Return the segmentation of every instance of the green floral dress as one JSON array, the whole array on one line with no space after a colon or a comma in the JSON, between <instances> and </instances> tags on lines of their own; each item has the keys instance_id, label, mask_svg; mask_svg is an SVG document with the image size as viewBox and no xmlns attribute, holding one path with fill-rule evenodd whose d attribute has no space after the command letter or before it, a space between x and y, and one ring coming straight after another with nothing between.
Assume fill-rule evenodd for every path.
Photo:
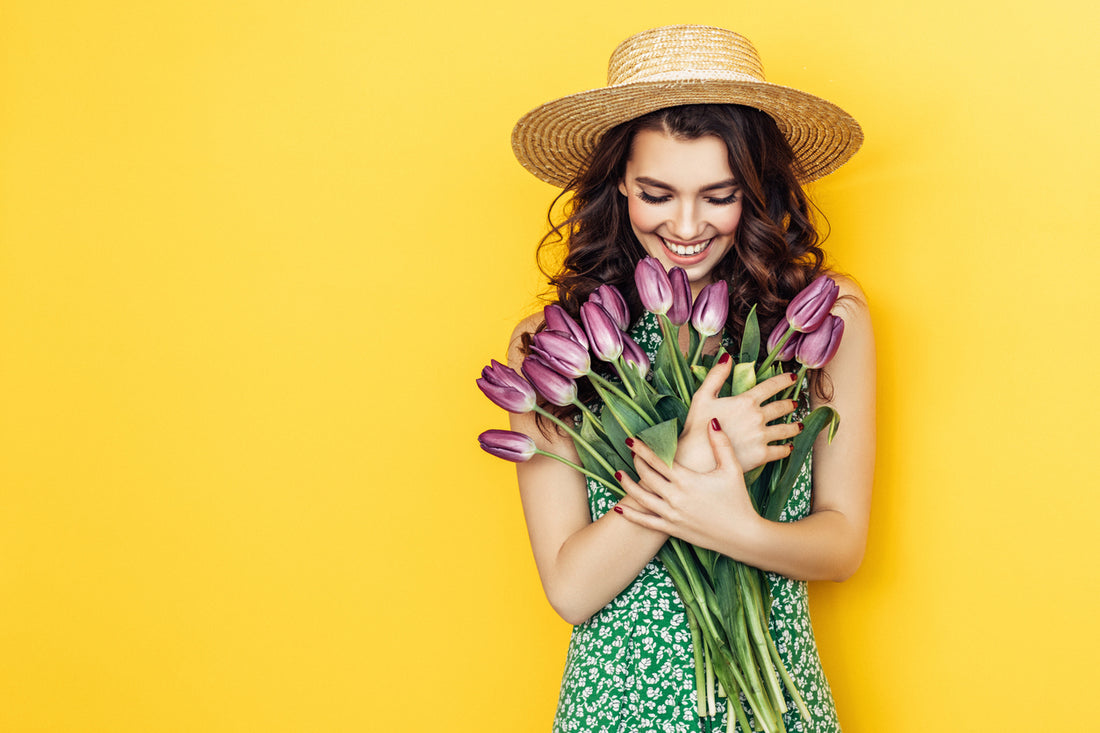
<instances>
[{"instance_id":1,"label":"green floral dress","mask_svg":"<svg viewBox=\"0 0 1100 733\"><path fill-rule=\"evenodd\" d=\"M553 729L554 733L683 733L705 731L707 723L697 716L692 640L682 603L663 565L656 558L648 563L635 580L604 608L573 629ZM803 721L792 703L783 721L788 732L836 733L840 730L831 693L822 669L809 616L806 582L768 573L773 600L770 630L780 653L813 718L811 722ZM791 521L806 516L810 509L811 476L808 458L780 521ZM662 339L654 317L646 315L630 333L652 359ZM595 520L610 510L617 501L605 487L589 479L587 487L591 515ZM714 733L726 731L725 699L718 697L718 717L710 720Z\"/></svg>"}]
</instances>

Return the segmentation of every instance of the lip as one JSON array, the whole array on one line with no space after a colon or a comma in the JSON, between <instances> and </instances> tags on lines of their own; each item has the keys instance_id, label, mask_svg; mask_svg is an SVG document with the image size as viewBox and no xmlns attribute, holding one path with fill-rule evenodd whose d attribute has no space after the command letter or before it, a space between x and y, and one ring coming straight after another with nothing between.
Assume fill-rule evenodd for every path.
<instances>
[{"instance_id":1,"label":"lip","mask_svg":"<svg viewBox=\"0 0 1100 733\"><path fill-rule=\"evenodd\" d=\"M706 259L710 248L713 244L713 237L692 242L681 242L660 237L664 251L670 261L679 266L687 266L696 264ZM670 243L679 246L692 246L700 244L702 242L707 242L706 246L698 253L690 256L682 256L668 248L667 244Z\"/></svg>"}]
</instances>

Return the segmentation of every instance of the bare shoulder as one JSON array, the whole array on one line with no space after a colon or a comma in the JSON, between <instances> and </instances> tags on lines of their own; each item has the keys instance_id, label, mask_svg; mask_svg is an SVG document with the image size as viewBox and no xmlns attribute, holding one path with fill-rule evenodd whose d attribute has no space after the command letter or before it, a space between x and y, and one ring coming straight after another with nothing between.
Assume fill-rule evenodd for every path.
<instances>
[{"instance_id":1,"label":"bare shoulder","mask_svg":"<svg viewBox=\"0 0 1100 733\"><path fill-rule=\"evenodd\" d=\"M542 312L535 312L520 321L513 331L509 341L508 350L508 363L514 368L518 368L523 359L524 355L522 351L522 337L526 334L534 333L537 328L543 323L544 318Z\"/></svg>"}]
</instances>

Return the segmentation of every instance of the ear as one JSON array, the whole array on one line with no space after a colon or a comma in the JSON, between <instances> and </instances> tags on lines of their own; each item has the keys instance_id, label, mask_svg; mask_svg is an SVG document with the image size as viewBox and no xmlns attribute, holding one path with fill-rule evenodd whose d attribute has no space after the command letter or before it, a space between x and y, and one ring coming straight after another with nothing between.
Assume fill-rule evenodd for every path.
<instances>
[{"instance_id":1,"label":"ear","mask_svg":"<svg viewBox=\"0 0 1100 733\"><path fill-rule=\"evenodd\" d=\"M627 188L625 184L625 179L619 181L618 188L619 192L624 196L628 196Z\"/></svg>"}]
</instances>

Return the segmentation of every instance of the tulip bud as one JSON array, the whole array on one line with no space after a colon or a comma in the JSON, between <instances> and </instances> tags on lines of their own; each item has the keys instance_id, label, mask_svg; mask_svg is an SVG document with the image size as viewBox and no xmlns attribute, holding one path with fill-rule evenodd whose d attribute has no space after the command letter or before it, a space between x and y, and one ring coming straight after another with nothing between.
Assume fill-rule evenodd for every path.
<instances>
[{"instance_id":1,"label":"tulip bud","mask_svg":"<svg viewBox=\"0 0 1100 733\"><path fill-rule=\"evenodd\" d=\"M479 443L481 448L492 455L514 462L525 462L534 456L536 452L535 442L527 435L513 431L492 429L485 431L478 436Z\"/></svg>"},{"instance_id":2,"label":"tulip bud","mask_svg":"<svg viewBox=\"0 0 1100 733\"><path fill-rule=\"evenodd\" d=\"M783 348L775 358L779 361L788 361L794 358L797 346L801 335L796 330L788 339ZM766 347L769 354L774 350L776 346L789 329L789 324L784 318L775 327L768 339Z\"/></svg>"},{"instance_id":3,"label":"tulip bud","mask_svg":"<svg viewBox=\"0 0 1100 733\"><path fill-rule=\"evenodd\" d=\"M705 287L700 293L691 316L692 325L704 338L718 334L725 328L729 307L729 291L727 281L719 280Z\"/></svg>"},{"instance_id":4,"label":"tulip bud","mask_svg":"<svg viewBox=\"0 0 1100 733\"><path fill-rule=\"evenodd\" d=\"M630 337L624 334L623 339L623 358L627 365L636 371L643 380L647 376L650 366L650 361L647 353Z\"/></svg>"},{"instance_id":5,"label":"tulip bud","mask_svg":"<svg viewBox=\"0 0 1100 733\"><path fill-rule=\"evenodd\" d=\"M619 290L610 284L603 284L589 296L589 300L602 306L608 313L620 331L627 331L630 326L630 316L627 304Z\"/></svg>"},{"instance_id":6,"label":"tulip bud","mask_svg":"<svg viewBox=\"0 0 1100 733\"><path fill-rule=\"evenodd\" d=\"M492 359L491 365L483 369L481 378L476 381L478 386L493 403L510 412L521 414L532 410L536 403L536 395L533 387L511 368Z\"/></svg>"},{"instance_id":7,"label":"tulip bud","mask_svg":"<svg viewBox=\"0 0 1100 733\"><path fill-rule=\"evenodd\" d=\"M544 307L544 314L547 330L555 330L569 333L571 337L584 348L588 349L588 342L583 330L568 314L563 307L558 304L551 304Z\"/></svg>"},{"instance_id":8,"label":"tulip bud","mask_svg":"<svg viewBox=\"0 0 1100 733\"><path fill-rule=\"evenodd\" d=\"M839 287L829 276L821 275L793 298L786 309L786 318L796 331L805 333L816 330L828 314L839 294Z\"/></svg>"},{"instance_id":9,"label":"tulip bud","mask_svg":"<svg viewBox=\"0 0 1100 733\"><path fill-rule=\"evenodd\" d=\"M688 322L692 316L692 298L689 280L686 271L680 267L675 267L668 273L672 295L672 304L667 314L670 321L675 325L679 326Z\"/></svg>"},{"instance_id":10,"label":"tulip bud","mask_svg":"<svg viewBox=\"0 0 1100 733\"><path fill-rule=\"evenodd\" d=\"M576 399L577 393L577 387L574 380L561 374L532 354L526 357L521 365L521 371L539 393L550 403L559 406L571 405Z\"/></svg>"},{"instance_id":11,"label":"tulip bud","mask_svg":"<svg viewBox=\"0 0 1100 733\"><path fill-rule=\"evenodd\" d=\"M531 352L539 356L542 361L560 373L571 378L578 378L588 373L591 367L590 355L587 349L576 342L565 332L550 330L545 330L533 336Z\"/></svg>"},{"instance_id":12,"label":"tulip bud","mask_svg":"<svg viewBox=\"0 0 1100 733\"><path fill-rule=\"evenodd\" d=\"M836 315L827 314L825 321L814 331L801 335L796 351L796 360L808 368L819 369L829 362L835 354L840 344L844 329L844 321Z\"/></svg>"},{"instance_id":13,"label":"tulip bud","mask_svg":"<svg viewBox=\"0 0 1100 733\"><path fill-rule=\"evenodd\" d=\"M615 360L622 354L623 348L622 333L617 327L613 319L603 307L589 300L581 306L580 312L582 323L587 334L592 352L601 360L610 362Z\"/></svg>"},{"instance_id":14,"label":"tulip bud","mask_svg":"<svg viewBox=\"0 0 1100 733\"><path fill-rule=\"evenodd\" d=\"M635 281L640 300L647 311L657 314L665 314L672 307L673 301L671 284L668 276L660 262L655 258L649 256L639 261L635 270Z\"/></svg>"}]
</instances>

